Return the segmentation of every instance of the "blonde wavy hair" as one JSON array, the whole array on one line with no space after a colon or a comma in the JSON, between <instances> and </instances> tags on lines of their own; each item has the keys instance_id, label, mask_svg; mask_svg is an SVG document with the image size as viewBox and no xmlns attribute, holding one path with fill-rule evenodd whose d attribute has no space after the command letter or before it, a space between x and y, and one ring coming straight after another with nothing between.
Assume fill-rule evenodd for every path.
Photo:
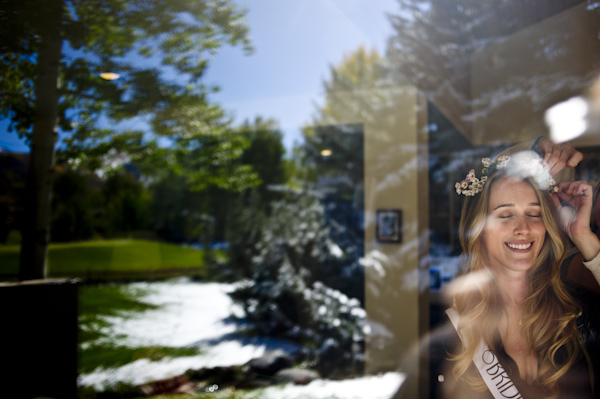
<instances>
[{"instance_id":1,"label":"blonde wavy hair","mask_svg":"<svg viewBox=\"0 0 600 399\"><path fill-rule=\"evenodd\" d=\"M556 208L548 192L540 189L532 178L525 178L537 194L541 207L541 215L546 228L546 236L538 258L529 270L529 296L524 303L521 328L525 341L539 362L538 383L547 389L546 396L555 397L559 395L557 382L578 359L582 352L582 347L576 326L576 319L582 310L565 288L560 276L560 266L564 257L566 240L558 225ZM490 270L484 260L482 234L488 213L488 206L491 189L495 182L508 175L503 168L493 174L478 195L466 198L463 206L459 230L462 252L461 256L463 287L454 293L454 305L460 316L460 327L464 345L461 351L450 358L455 362L453 370L456 379L463 378L476 390L485 390L485 384L478 374L474 376L467 372L477 347L481 339L493 350L497 352L499 348L494 339L503 310L502 301Z\"/></svg>"}]
</instances>

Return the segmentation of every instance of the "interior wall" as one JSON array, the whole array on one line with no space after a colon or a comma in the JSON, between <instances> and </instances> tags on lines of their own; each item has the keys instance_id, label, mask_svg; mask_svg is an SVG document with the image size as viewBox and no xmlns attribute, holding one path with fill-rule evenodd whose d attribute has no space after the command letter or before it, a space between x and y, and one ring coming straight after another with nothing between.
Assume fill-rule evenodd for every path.
<instances>
[{"instance_id":1,"label":"interior wall","mask_svg":"<svg viewBox=\"0 0 600 399\"><path fill-rule=\"evenodd\" d=\"M426 106L420 98L416 87L408 86L391 90L387 93L392 99L393 106L387 110L389 124L383 126L369 123L365 124L365 213L366 217L365 242L366 270L365 280L365 303L370 332L367 339L366 358L366 372L372 373L399 369L404 372L415 372L407 369L418 364L415 351L429 321L428 304L427 224L428 196L423 194L427 190L426 147L419 133L424 131L426 116ZM376 240L376 211L382 209L399 209L402 213L402 241L398 243L383 243Z\"/></svg>"},{"instance_id":2,"label":"interior wall","mask_svg":"<svg viewBox=\"0 0 600 399\"><path fill-rule=\"evenodd\" d=\"M421 339L429 330L428 195L428 179L427 104L425 99L414 86L407 85L367 90L349 91L334 93L337 101L356 104L378 102L377 115L357 113L335 123L360 124L364 127L365 237L365 304L368 326L366 342L366 373L374 373L399 370L408 373L421 382L420 392L414 392L414 397L425 397L428 383L427 353L418 350ZM400 210L402 214L402 241L398 243L378 242L376 236L376 210Z\"/></svg>"}]
</instances>

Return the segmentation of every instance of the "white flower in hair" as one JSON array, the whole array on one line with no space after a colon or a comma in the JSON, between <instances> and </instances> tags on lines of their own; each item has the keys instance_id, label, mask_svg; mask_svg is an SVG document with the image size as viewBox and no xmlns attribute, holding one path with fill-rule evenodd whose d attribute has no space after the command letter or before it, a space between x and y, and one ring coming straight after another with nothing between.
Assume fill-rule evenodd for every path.
<instances>
[{"instance_id":1,"label":"white flower in hair","mask_svg":"<svg viewBox=\"0 0 600 399\"><path fill-rule=\"evenodd\" d=\"M524 153L515 155L517 162L514 162L514 170L511 171L517 176L534 178L541 188L546 189L552 193L558 191L555 180L551 177L548 167L542 163L542 160L536 153L534 158L530 154ZM476 177L474 169L470 170L465 179L455 184L457 195L474 196L483 190L484 185L487 181L489 176L499 169L506 168L511 160L511 156L503 155L492 161L489 157L482 158L482 168L480 177Z\"/></svg>"},{"instance_id":2,"label":"white flower in hair","mask_svg":"<svg viewBox=\"0 0 600 399\"><path fill-rule=\"evenodd\" d=\"M529 177L536 181L537 185L542 189L547 190L551 193L557 192L558 188L555 181L550 174L550 169L547 165L543 163L543 159L535 153L531 152L523 152L515 155L515 160L518 161L512 173L523 178Z\"/></svg>"}]
</instances>

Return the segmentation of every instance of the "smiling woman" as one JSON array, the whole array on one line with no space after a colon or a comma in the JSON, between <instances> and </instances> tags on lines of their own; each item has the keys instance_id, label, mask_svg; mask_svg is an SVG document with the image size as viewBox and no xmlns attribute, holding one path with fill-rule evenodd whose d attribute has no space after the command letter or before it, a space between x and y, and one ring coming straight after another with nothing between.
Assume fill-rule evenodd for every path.
<instances>
[{"instance_id":1,"label":"smiling woman","mask_svg":"<svg viewBox=\"0 0 600 399\"><path fill-rule=\"evenodd\" d=\"M460 224L460 236L462 248L463 275L453 286L453 306L447 312L458 334L453 333L457 344L451 351L450 361L438 372L446 381L441 397L560 397L593 398L586 345L580 337L587 335L580 330L587 313L571 294L569 287L560 277L560 267L567 243L559 227L556 204L552 197L556 190L553 181L542 168L530 168L534 161L521 162L507 158L493 163L484 159L484 167L480 176L470 173L465 184L459 183L457 192L467 191Z\"/></svg>"},{"instance_id":2,"label":"smiling woman","mask_svg":"<svg viewBox=\"0 0 600 399\"><path fill-rule=\"evenodd\" d=\"M528 182L510 177L506 177L497 181L490 189L490 194L488 216L483 233L484 248L486 249L489 266L499 275L509 274L518 277L530 268L538 256L545 239L546 229L541 214L541 207L535 191Z\"/></svg>"}]
</instances>

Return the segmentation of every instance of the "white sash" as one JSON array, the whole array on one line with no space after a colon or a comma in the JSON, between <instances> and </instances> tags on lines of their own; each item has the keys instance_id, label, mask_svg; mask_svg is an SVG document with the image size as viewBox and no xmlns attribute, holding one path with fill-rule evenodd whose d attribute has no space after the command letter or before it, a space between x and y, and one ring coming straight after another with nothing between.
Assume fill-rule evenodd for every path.
<instances>
[{"instance_id":1,"label":"white sash","mask_svg":"<svg viewBox=\"0 0 600 399\"><path fill-rule=\"evenodd\" d=\"M522 399L521 395L512 381L500 363L497 356L489 349L481 339L473 358L473 362L478 370L491 393L495 399ZM459 319L459 313L453 308L448 308L446 312L458 334L461 339L463 339L458 327Z\"/></svg>"}]
</instances>

